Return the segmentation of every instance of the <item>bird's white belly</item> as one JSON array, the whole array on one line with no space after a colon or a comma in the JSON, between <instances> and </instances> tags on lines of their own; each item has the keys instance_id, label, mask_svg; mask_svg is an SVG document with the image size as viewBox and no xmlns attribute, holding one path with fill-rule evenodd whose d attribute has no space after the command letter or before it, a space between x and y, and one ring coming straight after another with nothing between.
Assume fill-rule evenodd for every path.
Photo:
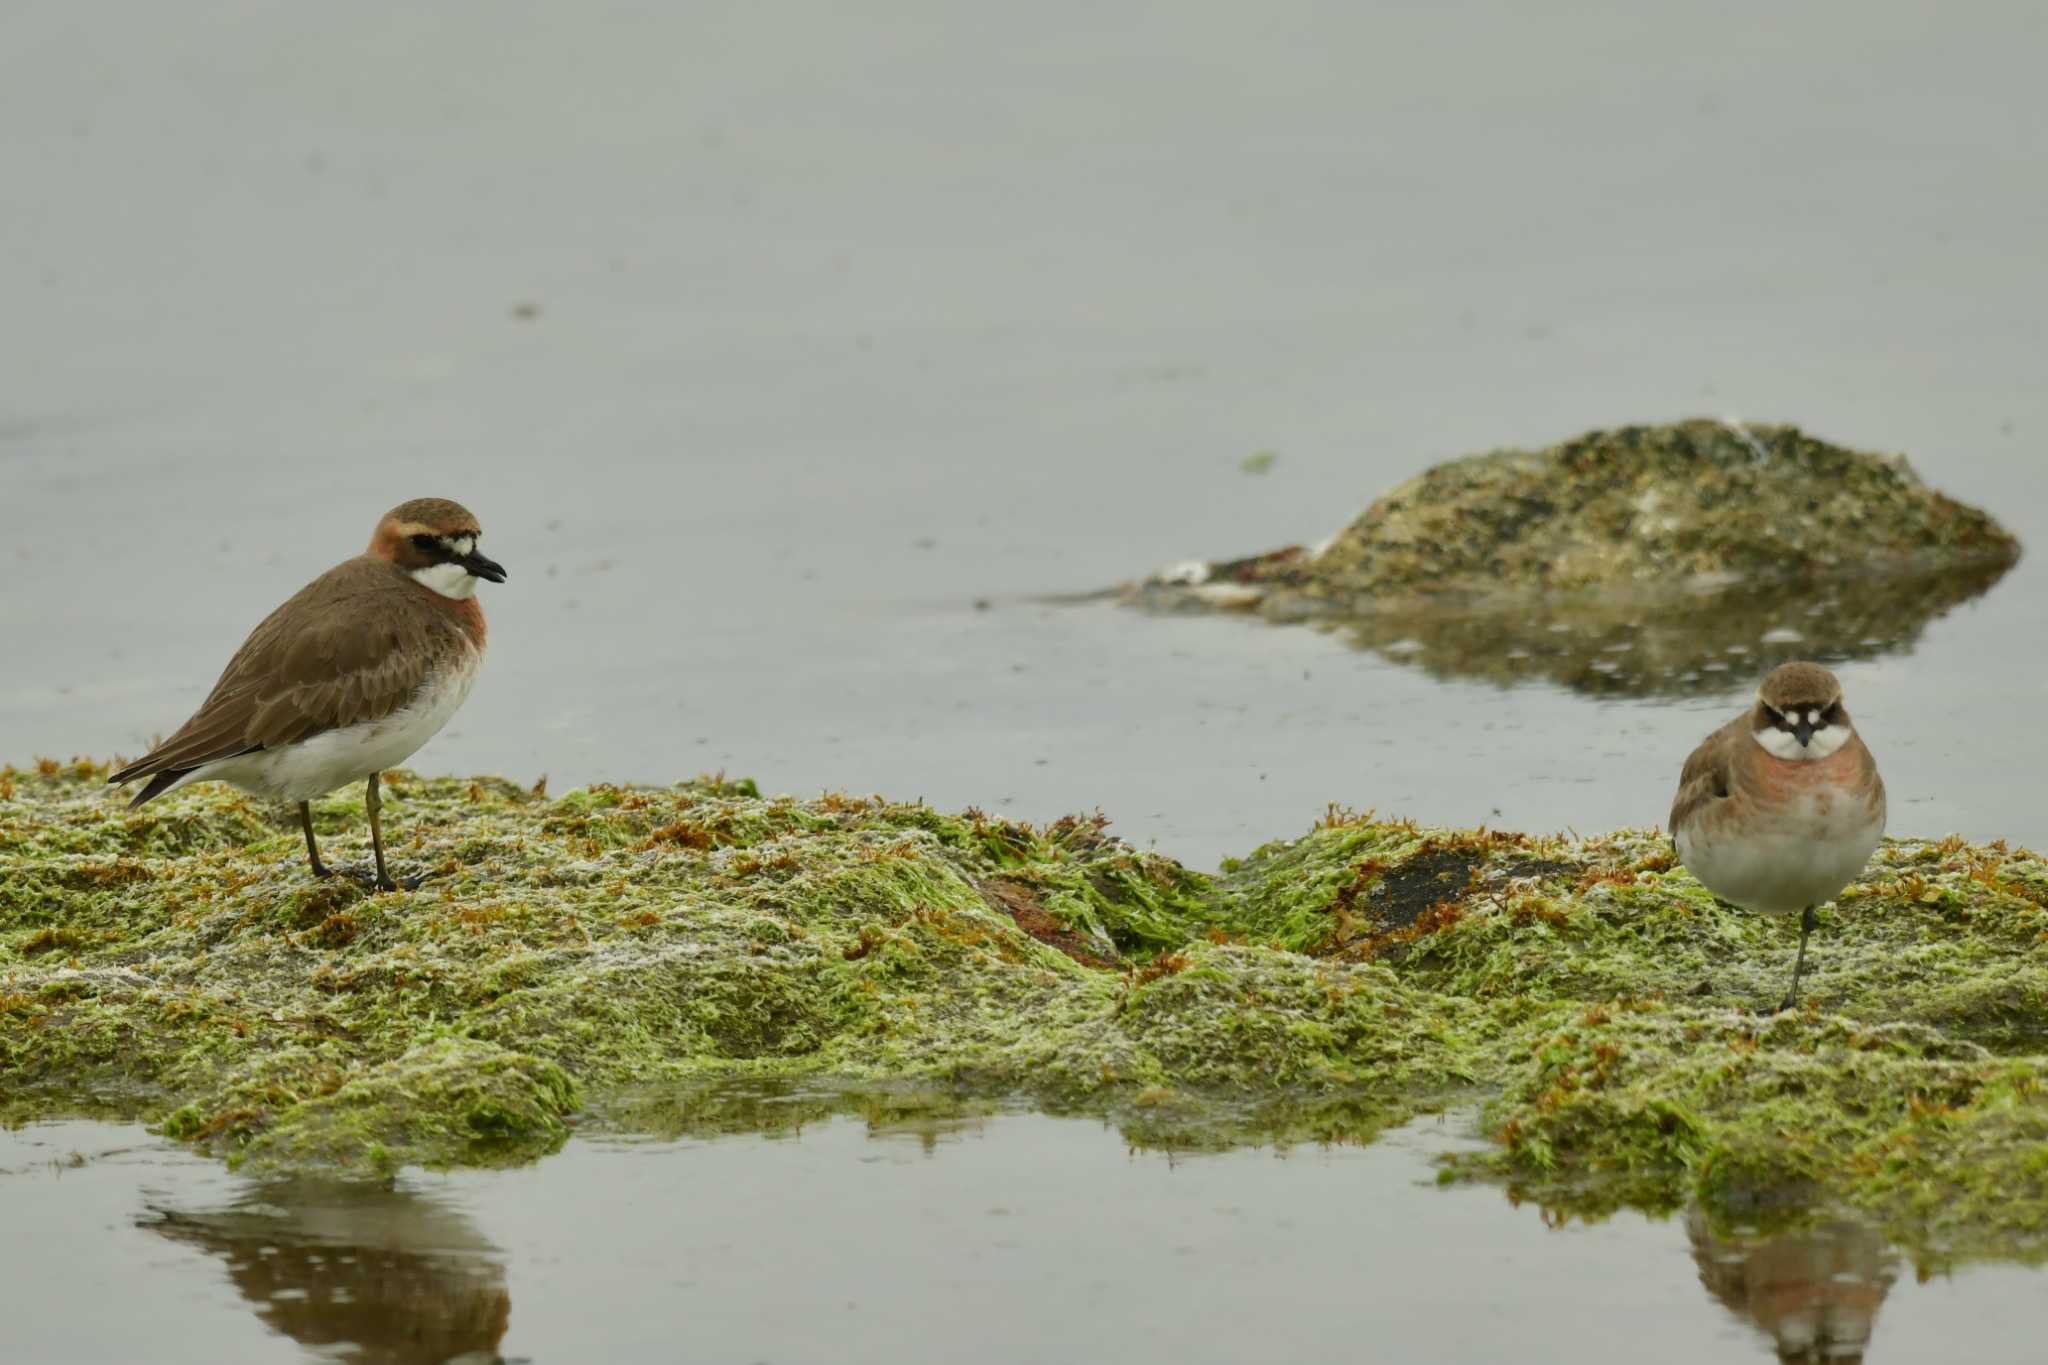
<instances>
[{"instance_id":1,"label":"bird's white belly","mask_svg":"<svg viewBox=\"0 0 2048 1365\"><path fill-rule=\"evenodd\" d=\"M479 652L466 649L458 665L436 673L409 704L377 720L332 729L296 743L221 760L195 771L187 781L222 780L266 798L291 802L306 801L404 761L441 730L467 697L481 662Z\"/></svg>"},{"instance_id":2,"label":"bird's white belly","mask_svg":"<svg viewBox=\"0 0 2048 1365\"><path fill-rule=\"evenodd\" d=\"M1691 827L1677 832L1673 839L1681 861L1701 883L1725 901L1750 910L1775 914L1794 913L1830 900L1861 873L1882 838L1883 810L1872 811L1865 802L1837 798L1825 816L1811 800L1767 823L1753 820L1745 828L1731 822L1711 829Z\"/></svg>"}]
</instances>

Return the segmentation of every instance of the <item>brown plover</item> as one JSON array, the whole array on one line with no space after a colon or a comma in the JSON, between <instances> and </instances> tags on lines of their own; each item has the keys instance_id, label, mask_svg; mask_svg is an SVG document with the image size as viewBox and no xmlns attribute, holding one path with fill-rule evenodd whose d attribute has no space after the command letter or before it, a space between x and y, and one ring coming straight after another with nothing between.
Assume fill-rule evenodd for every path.
<instances>
[{"instance_id":1,"label":"brown plover","mask_svg":"<svg viewBox=\"0 0 2048 1365\"><path fill-rule=\"evenodd\" d=\"M1857 877L1880 842L1886 820L1886 794L1874 760L1843 706L1841 684L1830 671L1814 663L1794 662L1775 668L1760 684L1753 707L1709 736L1686 761L1668 823L1679 859L1715 896L1740 907L1773 915L1800 912L1802 933L1791 986L1779 1010L1793 1007L1817 910Z\"/></svg>"},{"instance_id":2,"label":"brown plover","mask_svg":"<svg viewBox=\"0 0 2048 1365\"><path fill-rule=\"evenodd\" d=\"M313 874L330 876L314 841L309 800L348 783L364 779L378 890L399 889L387 870L381 839L379 774L410 756L444 726L469 693L486 649L486 625L475 591L479 578L502 583L506 570L477 550L480 528L472 513L448 499L424 498L403 503L380 519L366 552L325 572L266 618L236 652L205 702L167 741L109 778L116 785L148 777L131 808L193 781L221 780L265 798L297 803Z\"/></svg>"}]
</instances>

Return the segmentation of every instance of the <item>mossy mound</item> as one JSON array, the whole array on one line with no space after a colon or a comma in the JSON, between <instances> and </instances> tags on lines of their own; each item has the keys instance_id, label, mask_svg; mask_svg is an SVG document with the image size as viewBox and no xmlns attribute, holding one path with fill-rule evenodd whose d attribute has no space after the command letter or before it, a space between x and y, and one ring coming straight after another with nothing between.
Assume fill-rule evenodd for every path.
<instances>
[{"instance_id":1,"label":"mossy mound","mask_svg":"<svg viewBox=\"0 0 2048 1365\"><path fill-rule=\"evenodd\" d=\"M1689 1198L1715 1218L1752 1221L1777 1202L1803 1203L1822 1191L1886 1228L1911 1229L1901 1240L1947 1252L1987 1246L2036 1259L2048 1254L2048 1228L2040 1223L2048 1189L2048 1069L2040 1055L2000 1056L1941 1031L1914 1024L1866 1024L1841 1016L1791 1017L1762 1022L1623 1003L1592 1009L1532 1042L1531 1061L1489 1109L1507 1149L1494 1164L1520 1177L1523 1189L1580 1214L1623 1204L1670 1210ZM1686 1185L1673 1186L1674 1170L1688 1172Z\"/></svg>"},{"instance_id":2,"label":"mossy mound","mask_svg":"<svg viewBox=\"0 0 2048 1365\"><path fill-rule=\"evenodd\" d=\"M1442 463L1388 492L1328 545L1301 587L1308 594L1369 596L1578 592L1619 583L1671 583L1710 574L1775 580L1880 570L1898 572L2012 561L2018 543L1987 514L1924 486L1902 456L1878 456L1834 446L1790 426L1751 426L1697 419L1661 426L1631 426L1592 432L1538 452L1504 451Z\"/></svg>"},{"instance_id":3,"label":"mossy mound","mask_svg":"<svg viewBox=\"0 0 2048 1365\"><path fill-rule=\"evenodd\" d=\"M306 876L298 834L225 788L201 785L128 814L91 764L0 772L0 1117L123 1111L252 1166L381 1174L398 1165L517 1162L554 1149L576 1115L638 1129L725 1131L845 1107L916 1112L1019 1102L1110 1117L1138 1142L1177 1144L1368 1139L1384 1125L1455 1100L1482 1099L1497 1148L1459 1170L1514 1181L1565 1210L1702 1201L1732 1211L1774 1189L1866 1211L1902 1242L1940 1241L1944 1255L2048 1253L2047 1149L2048 863L1998 845L1892 840L1822 924L1804 1012L1763 1020L1754 1009L1783 990L1797 928L1720 906L1644 831L1581 839L1432 829L1333 810L1310 831L1203 876L1110 837L1099 817L1032 826L867 797L761 798L749 784L706 779L657 790L600 787L551 799L499 781L392 779L386 825L398 863L433 874L422 890L382 895ZM362 847L362 811L351 797L315 807L333 855Z\"/></svg>"},{"instance_id":4,"label":"mossy mound","mask_svg":"<svg viewBox=\"0 0 2048 1365\"><path fill-rule=\"evenodd\" d=\"M1929 620L1988 589L2020 555L2019 543L1988 514L1924 485L1902 456L1877 456L1829 444L1792 427L1691 420L1596 431L1539 451L1504 450L1440 463L1384 494L1353 522L1313 549L1297 546L1243 559L1185 564L1123 590L1126 600L1151 607L1255 609L1272 618L1336 624L1356 644L1438 674L1508 682L1541 676L1595 694L1675 694L1720 690L1730 670L1746 673L1795 657L1863 658L1909 646Z\"/></svg>"}]
</instances>

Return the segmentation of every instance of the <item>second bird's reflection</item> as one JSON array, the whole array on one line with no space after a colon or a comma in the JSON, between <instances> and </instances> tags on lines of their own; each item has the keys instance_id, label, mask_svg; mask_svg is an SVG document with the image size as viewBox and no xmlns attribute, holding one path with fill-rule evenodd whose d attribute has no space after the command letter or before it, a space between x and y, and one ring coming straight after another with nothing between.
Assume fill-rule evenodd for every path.
<instances>
[{"instance_id":1,"label":"second bird's reflection","mask_svg":"<svg viewBox=\"0 0 2048 1365\"><path fill-rule=\"evenodd\" d=\"M1878 1310L1897 1276L1901 1260L1892 1246L1876 1232L1848 1221L1831 1221L1773 1235L1748 1235L1716 1231L1701 1209L1688 1212L1687 1230L1700 1279L1711 1296L1739 1318L1760 1329L1773 1342L1779 1361L1804 1365L1855 1365L1863 1360L1870 1343Z\"/></svg>"}]
</instances>

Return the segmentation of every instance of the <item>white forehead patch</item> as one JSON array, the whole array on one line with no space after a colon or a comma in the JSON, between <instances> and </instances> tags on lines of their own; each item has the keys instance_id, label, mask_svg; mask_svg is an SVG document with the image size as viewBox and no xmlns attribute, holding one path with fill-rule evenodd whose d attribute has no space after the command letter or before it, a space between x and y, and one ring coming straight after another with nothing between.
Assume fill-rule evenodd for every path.
<instances>
[{"instance_id":1,"label":"white forehead patch","mask_svg":"<svg viewBox=\"0 0 2048 1365\"><path fill-rule=\"evenodd\" d=\"M452 599L465 599L475 596L478 580L460 563L447 562L422 567L411 571L411 577L438 594Z\"/></svg>"},{"instance_id":2,"label":"white forehead patch","mask_svg":"<svg viewBox=\"0 0 2048 1365\"><path fill-rule=\"evenodd\" d=\"M1818 709L1809 709L1807 715L1807 720L1808 724L1818 726L1820 719L1820 713Z\"/></svg>"},{"instance_id":3,"label":"white forehead patch","mask_svg":"<svg viewBox=\"0 0 2048 1365\"><path fill-rule=\"evenodd\" d=\"M475 541L473 536L464 535L451 538L448 542L450 548L457 556L468 556L473 550Z\"/></svg>"}]
</instances>

